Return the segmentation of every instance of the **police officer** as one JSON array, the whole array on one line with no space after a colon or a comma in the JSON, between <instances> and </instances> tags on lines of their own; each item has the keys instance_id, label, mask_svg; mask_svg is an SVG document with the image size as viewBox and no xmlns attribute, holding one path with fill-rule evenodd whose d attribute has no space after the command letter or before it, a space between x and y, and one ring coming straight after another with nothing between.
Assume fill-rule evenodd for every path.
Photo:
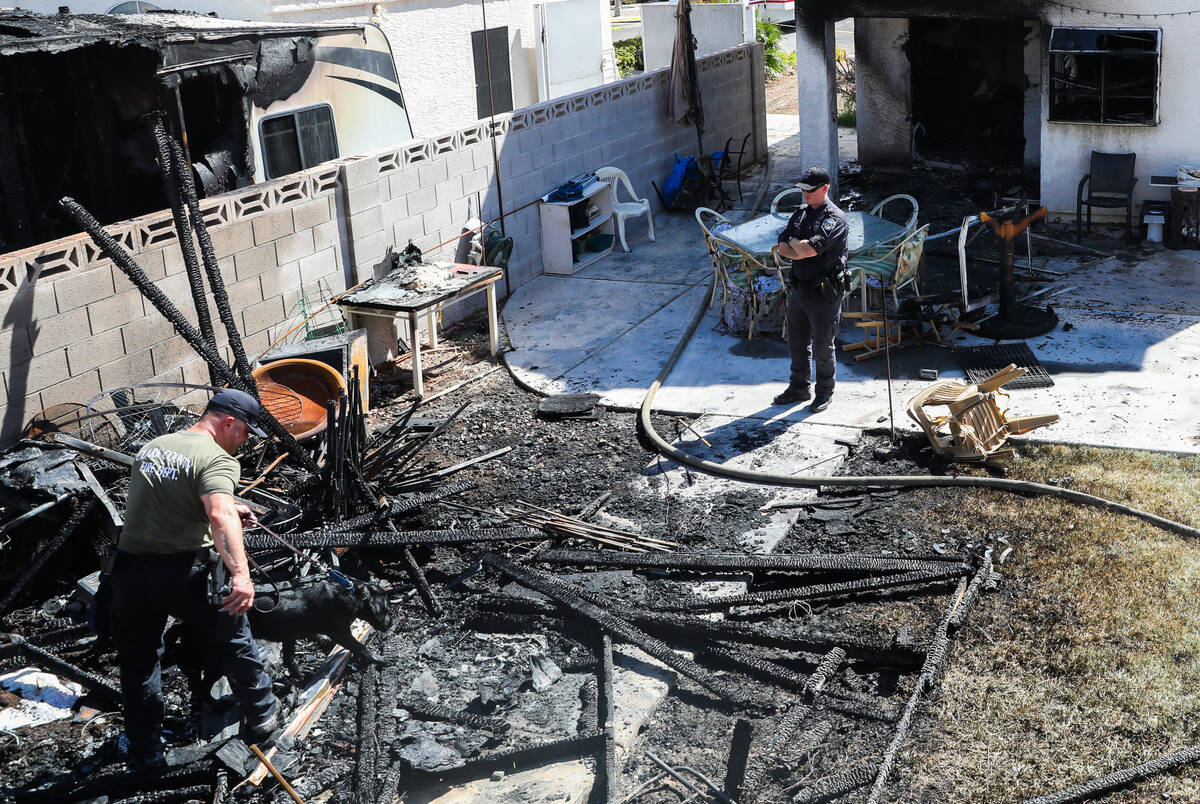
<instances>
[{"instance_id":1,"label":"police officer","mask_svg":"<svg viewBox=\"0 0 1200 804\"><path fill-rule=\"evenodd\" d=\"M844 212L828 198L830 178L826 169L814 166L805 171L797 186L803 191L804 205L796 210L779 236L779 253L792 260L787 301L787 334L791 363L789 386L772 401L776 405L790 405L813 398L810 410L818 413L829 406L834 389L836 360L834 340L840 325L842 299L846 286L847 244L848 226ZM816 363L815 394L810 378L813 359Z\"/></svg>"}]
</instances>

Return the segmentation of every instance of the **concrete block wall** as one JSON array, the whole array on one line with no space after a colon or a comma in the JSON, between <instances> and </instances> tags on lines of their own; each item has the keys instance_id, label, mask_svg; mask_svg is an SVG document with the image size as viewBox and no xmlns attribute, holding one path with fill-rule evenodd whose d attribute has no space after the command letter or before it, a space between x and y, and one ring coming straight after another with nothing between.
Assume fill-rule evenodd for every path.
<instances>
[{"instance_id":1,"label":"concrete block wall","mask_svg":"<svg viewBox=\"0 0 1200 804\"><path fill-rule=\"evenodd\" d=\"M673 156L696 154L696 130L666 120L668 71L659 70L511 113L430 139L414 140L375 154L350 157L201 202L237 324L251 359L303 318L299 300L318 301L383 272L388 247L403 248L410 239L432 260L450 260L467 219L496 220L502 191L506 233L516 240L508 280L514 288L542 274L537 200L571 175L611 164L626 170L639 194L660 210L651 179L661 184L673 166ZM207 366L86 235L81 234L0 256L0 375L7 395L0 413L0 443L11 443L37 411L63 403L85 404L103 389L146 382L209 383ZM707 127L703 144L710 153L752 131L756 158L766 154L761 46L752 44L698 60ZM196 321L179 244L168 211L105 226L194 325ZM218 343L228 361L232 357L215 308L211 310ZM448 310L450 321L482 305L481 296L472 308ZM497 179L490 135L494 129L500 171Z\"/></svg>"}]
</instances>

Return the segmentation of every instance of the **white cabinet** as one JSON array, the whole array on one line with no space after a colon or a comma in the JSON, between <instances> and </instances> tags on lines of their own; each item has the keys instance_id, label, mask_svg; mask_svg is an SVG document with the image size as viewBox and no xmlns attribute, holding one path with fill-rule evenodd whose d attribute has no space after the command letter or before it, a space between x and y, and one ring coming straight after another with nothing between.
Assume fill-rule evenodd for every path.
<instances>
[{"instance_id":1,"label":"white cabinet","mask_svg":"<svg viewBox=\"0 0 1200 804\"><path fill-rule=\"evenodd\" d=\"M611 188L606 182L594 181L585 188L582 198L564 202L550 201L544 196L539 202L544 274L571 275L609 254L612 250L614 230Z\"/></svg>"}]
</instances>

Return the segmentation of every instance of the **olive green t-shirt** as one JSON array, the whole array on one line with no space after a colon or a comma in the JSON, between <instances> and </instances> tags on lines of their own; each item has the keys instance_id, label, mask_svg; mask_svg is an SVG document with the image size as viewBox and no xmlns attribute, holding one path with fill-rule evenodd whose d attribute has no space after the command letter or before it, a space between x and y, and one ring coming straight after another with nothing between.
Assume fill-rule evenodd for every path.
<instances>
[{"instance_id":1,"label":"olive green t-shirt","mask_svg":"<svg viewBox=\"0 0 1200 804\"><path fill-rule=\"evenodd\" d=\"M224 451L208 434L183 431L158 437L147 443L136 455L127 496L125 523L118 544L118 549L131 553L169 553L196 550L214 545L201 495L212 493L233 494L240 475L240 466L236 459Z\"/></svg>"}]
</instances>

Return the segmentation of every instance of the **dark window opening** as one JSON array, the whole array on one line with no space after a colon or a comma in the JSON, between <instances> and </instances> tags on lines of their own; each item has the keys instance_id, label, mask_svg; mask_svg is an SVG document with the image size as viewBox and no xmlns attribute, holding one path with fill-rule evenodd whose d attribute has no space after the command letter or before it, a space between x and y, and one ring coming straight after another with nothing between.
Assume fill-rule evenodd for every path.
<instances>
[{"instance_id":1,"label":"dark window opening","mask_svg":"<svg viewBox=\"0 0 1200 804\"><path fill-rule=\"evenodd\" d=\"M915 18L910 21L910 54L914 145L921 156L953 162L976 161L1018 167L1023 161L1025 145L1024 124L1024 98L1026 81L1024 62L1026 27L1022 21L980 20L958 20Z\"/></svg>"},{"instance_id":2,"label":"dark window opening","mask_svg":"<svg viewBox=\"0 0 1200 804\"><path fill-rule=\"evenodd\" d=\"M1156 30L1084 29L1054 28L1050 40L1050 71L1049 116L1050 121L1155 125L1157 121L1157 100L1160 42L1160 32Z\"/></svg>"},{"instance_id":3,"label":"dark window opening","mask_svg":"<svg viewBox=\"0 0 1200 804\"><path fill-rule=\"evenodd\" d=\"M261 123L261 136L266 178L271 179L303 170L339 157L331 106L323 105L264 118Z\"/></svg>"},{"instance_id":4,"label":"dark window opening","mask_svg":"<svg viewBox=\"0 0 1200 804\"><path fill-rule=\"evenodd\" d=\"M471 33L475 74L478 118L482 118L514 110L508 53L509 38L507 25L486 30L486 46L484 29Z\"/></svg>"}]
</instances>

